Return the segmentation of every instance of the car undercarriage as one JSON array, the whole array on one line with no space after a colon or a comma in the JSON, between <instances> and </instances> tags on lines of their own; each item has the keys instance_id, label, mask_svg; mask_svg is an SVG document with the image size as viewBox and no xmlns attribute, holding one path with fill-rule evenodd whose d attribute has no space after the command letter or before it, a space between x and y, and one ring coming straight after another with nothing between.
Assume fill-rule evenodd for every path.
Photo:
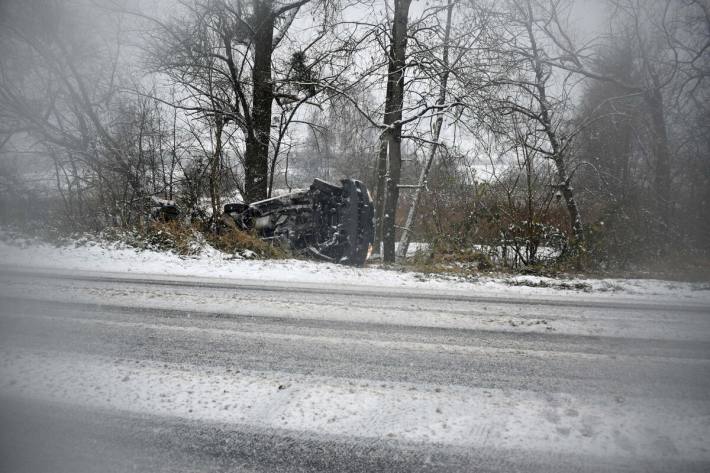
<instances>
[{"instance_id":1,"label":"car undercarriage","mask_svg":"<svg viewBox=\"0 0 710 473\"><path fill-rule=\"evenodd\" d=\"M372 200L364 183L353 179L343 179L340 186L316 179L309 188L250 204L234 203L225 205L223 221L230 227L245 231L253 231L263 240L282 245L295 254L343 264L359 266L363 265L369 256L374 238L374 208Z\"/></svg>"}]
</instances>

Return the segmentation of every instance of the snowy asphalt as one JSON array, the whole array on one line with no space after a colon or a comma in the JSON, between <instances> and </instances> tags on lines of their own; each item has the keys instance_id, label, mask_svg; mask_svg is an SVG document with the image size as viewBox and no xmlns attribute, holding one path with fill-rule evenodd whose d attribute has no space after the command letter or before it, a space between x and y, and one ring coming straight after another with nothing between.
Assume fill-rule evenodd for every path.
<instances>
[{"instance_id":1,"label":"snowy asphalt","mask_svg":"<svg viewBox=\"0 0 710 473\"><path fill-rule=\"evenodd\" d=\"M709 471L710 459L710 307L678 301L618 301L570 292L548 300L502 294L496 297L387 288L371 289L320 285L135 277L78 273L62 276L0 271L0 471L543 471Z\"/></svg>"}]
</instances>

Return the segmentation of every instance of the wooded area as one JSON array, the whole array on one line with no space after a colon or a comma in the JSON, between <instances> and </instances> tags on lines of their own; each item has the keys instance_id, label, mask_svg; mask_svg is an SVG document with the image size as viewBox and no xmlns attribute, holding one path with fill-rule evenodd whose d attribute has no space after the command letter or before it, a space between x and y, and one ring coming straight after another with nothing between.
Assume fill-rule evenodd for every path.
<instances>
[{"instance_id":1,"label":"wooded area","mask_svg":"<svg viewBox=\"0 0 710 473\"><path fill-rule=\"evenodd\" d=\"M152 197L176 201L187 224L211 233L225 203L258 201L322 179L358 178L366 183L376 201L376 250L387 264L406 257L410 242L426 242L434 254L519 269L564 261L577 268L620 270L649 267L658 262L708 261L710 249L710 6L707 0L605 0L594 26L584 27L584 8L572 0L345 0L193 0L150 2L135 0L13 0L0 3L0 202L3 222L48 226L69 232L145 226Z\"/></svg>"}]
</instances>

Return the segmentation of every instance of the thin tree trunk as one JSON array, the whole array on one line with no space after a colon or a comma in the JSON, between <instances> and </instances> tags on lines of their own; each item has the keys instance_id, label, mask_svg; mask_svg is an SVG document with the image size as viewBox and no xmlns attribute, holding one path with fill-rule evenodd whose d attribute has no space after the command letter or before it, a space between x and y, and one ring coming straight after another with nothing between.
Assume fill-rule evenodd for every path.
<instances>
[{"instance_id":1,"label":"thin tree trunk","mask_svg":"<svg viewBox=\"0 0 710 473\"><path fill-rule=\"evenodd\" d=\"M552 114L547 97L546 82L547 78L540 55L535 36L532 29L533 13L531 3L527 2L528 16L526 26L529 39L531 44L532 62L535 74L535 86L539 94L537 98L540 108L540 122L549 141L552 152L551 158L555 165L558 182L557 187L564 197L573 234L573 246L578 250L583 250L584 239L584 231L580 212L570 182L571 178L566 167L566 154L556 134L552 119Z\"/></svg>"},{"instance_id":2,"label":"thin tree trunk","mask_svg":"<svg viewBox=\"0 0 710 473\"><path fill-rule=\"evenodd\" d=\"M408 250L417 209L423 189L425 188L429 172L439 146L440 133L443 123L443 110L439 108L432 133L432 143L427 161L420 174L417 186L410 206L405 224L401 235L397 257L401 259L405 258ZM440 84L437 105L442 106L446 103L447 85L449 74L449 46L453 5L453 0L447 0L447 8L448 8L443 47L442 60L442 65L443 69L440 75Z\"/></svg>"},{"instance_id":3,"label":"thin tree trunk","mask_svg":"<svg viewBox=\"0 0 710 473\"><path fill-rule=\"evenodd\" d=\"M584 238L584 234L582 221L578 206L575 199L573 189L570 185L570 180L564 159L561 156L554 159L554 163L556 167L559 189L564 197L573 233L573 245L579 250L583 249Z\"/></svg>"},{"instance_id":4,"label":"thin tree trunk","mask_svg":"<svg viewBox=\"0 0 710 473\"><path fill-rule=\"evenodd\" d=\"M209 188L212 210L212 222L215 222L221 212L221 201L220 197L221 185L222 137L224 126L224 120L221 114L216 114L215 119L213 154L210 161L209 180Z\"/></svg>"},{"instance_id":5,"label":"thin tree trunk","mask_svg":"<svg viewBox=\"0 0 710 473\"><path fill-rule=\"evenodd\" d=\"M385 197L383 221L383 262L388 263L395 263L396 216L399 194L399 185L401 174L401 137L401 128L398 133L394 133L390 138L389 143L389 167L388 176L386 181L387 187L387 191Z\"/></svg>"},{"instance_id":6,"label":"thin tree trunk","mask_svg":"<svg viewBox=\"0 0 710 473\"><path fill-rule=\"evenodd\" d=\"M534 213L533 196L532 181L534 165L533 164L533 154L528 152L528 150L524 150L526 176L527 212L527 229L526 258L526 264L531 265L535 264L538 245L537 238L534 231L535 230L534 223L535 216Z\"/></svg>"},{"instance_id":7,"label":"thin tree trunk","mask_svg":"<svg viewBox=\"0 0 710 473\"><path fill-rule=\"evenodd\" d=\"M385 130L381 136L376 169L376 179L377 185L375 195L375 215L376 219L375 226L375 247L377 252L382 256L382 239L383 221L385 201L386 188L388 164L388 142L389 130Z\"/></svg>"},{"instance_id":8,"label":"thin tree trunk","mask_svg":"<svg viewBox=\"0 0 710 473\"><path fill-rule=\"evenodd\" d=\"M177 132L177 108L173 108L172 140L171 159L168 192L168 199L173 201L174 174L177 161L177 140L176 136Z\"/></svg>"}]
</instances>

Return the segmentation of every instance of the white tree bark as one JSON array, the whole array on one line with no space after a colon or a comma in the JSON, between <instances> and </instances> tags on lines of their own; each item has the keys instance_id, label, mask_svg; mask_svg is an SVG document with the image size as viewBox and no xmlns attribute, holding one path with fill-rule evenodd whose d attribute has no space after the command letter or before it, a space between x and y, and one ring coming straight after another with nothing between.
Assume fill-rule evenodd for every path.
<instances>
[{"instance_id":1,"label":"white tree bark","mask_svg":"<svg viewBox=\"0 0 710 473\"><path fill-rule=\"evenodd\" d=\"M443 123L445 110L443 107L446 100L449 71L449 47L453 6L453 0L447 0L447 19L444 37L442 59L442 70L440 76L440 81L439 94L437 100L437 105L441 107L438 110L432 131L432 143L426 163L421 172L408 213L404 228L401 235L397 255L397 259L405 259L408 250L417 209L421 196L423 190L426 186L428 175L440 144L440 134Z\"/></svg>"}]
</instances>

